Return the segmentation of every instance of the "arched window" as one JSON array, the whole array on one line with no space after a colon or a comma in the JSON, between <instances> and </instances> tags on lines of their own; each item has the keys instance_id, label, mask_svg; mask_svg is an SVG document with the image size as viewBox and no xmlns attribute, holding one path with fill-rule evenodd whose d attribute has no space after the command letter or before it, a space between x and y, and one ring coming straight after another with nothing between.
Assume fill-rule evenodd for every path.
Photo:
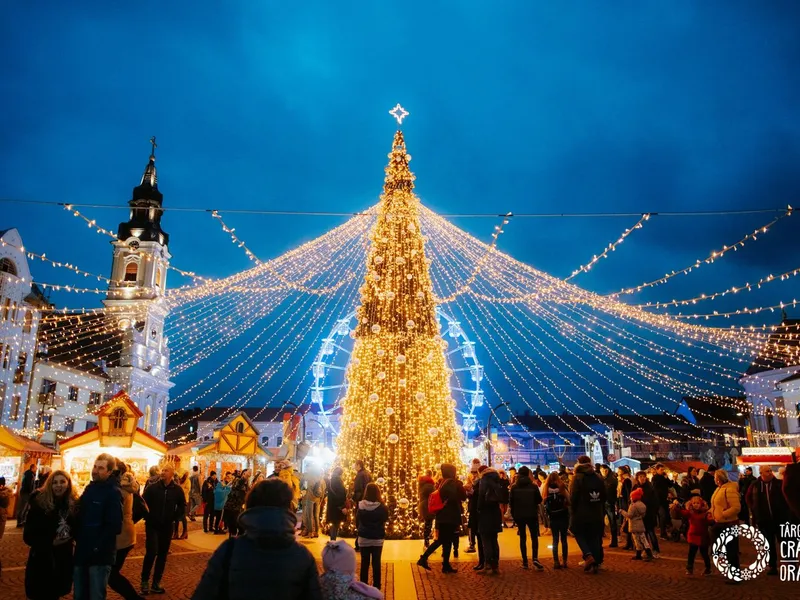
<instances>
[{"instance_id":1,"label":"arched window","mask_svg":"<svg viewBox=\"0 0 800 600\"><path fill-rule=\"evenodd\" d=\"M236 432L242 434L240 433L244 433L244 423L242 422L238 422L236 425Z\"/></svg>"},{"instance_id":2,"label":"arched window","mask_svg":"<svg viewBox=\"0 0 800 600\"><path fill-rule=\"evenodd\" d=\"M126 264L125 268L124 281L129 282L136 282L138 279L138 262L132 261Z\"/></svg>"},{"instance_id":3,"label":"arched window","mask_svg":"<svg viewBox=\"0 0 800 600\"><path fill-rule=\"evenodd\" d=\"M151 412L151 407L152 406L148 405L145 410L144 419L144 427L145 431L150 432L150 425L152 410Z\"/></svg>"},{"instance_id":4,"label":"arched window","mask_svg":"<svg viewBox=\"0 0 800 600\"><path fill-rule=\"evenodd\" d=\"M156 271L155 282L155 287L160 288L161 286L161 280L162 272L160 267L158 267Z\"/></svg>"},{"instance_id":5,"label":"arched window","mask_svg":"<svg viewBox=\"0 0 800 600\"><path fill-rule=\"evenodd\" d=\"M162 414L162 409L159 409L157 414L156 431L156 436L159 437L161 436L162 420L163 412Z\"/></svg>"},{"instance_id":6,"label":"arched window","mask_svg":"<svg viewBox=\"0 0 800 600\"><path fill-rule=\"evenodd\" d=\"M113 411L110 418L110 435L122 435L126 433L125 427L128 416L124 408L119 407Z\"/></svg>"},{"instance_id":7,"label":"arched window","mask_svg":"<svg viewBox=\"0 0 800 600\"><path fill-rule=\"evenodd\" d=\"M23 329L23 333L29 333L32 331L33 321L33 312L30 310L25 310L24 313Z\"/></svg>"},{"instance_id":8,"label":"arched window","mask_svg":"<svg viewBox=\"0 0 800 600\"><path fill-rule=\"evenodd\" d=\"M2 258L0 261L0 273L8 273L16 276L18 273L16 265L11 259L7 258Z\"/></svg>"}]
</instances>

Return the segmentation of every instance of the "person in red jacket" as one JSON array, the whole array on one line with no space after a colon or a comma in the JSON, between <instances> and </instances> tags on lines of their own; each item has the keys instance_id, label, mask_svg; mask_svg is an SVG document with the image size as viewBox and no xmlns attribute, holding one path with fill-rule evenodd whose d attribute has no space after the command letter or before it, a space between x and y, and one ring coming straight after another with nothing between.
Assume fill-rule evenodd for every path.
<instances>
[{"instance_id":1,"label":"person in red jacket","mask_svg":"<svg viewBox=\"0 0 800 600\"><path fill-rule=\"evenodd\" d=\"M672 511L674 516L688 519L689 526L686 537L689 548L686 573L690 577L693 573L694 562L699 549L705 568L702 575L711 575L711 568L709 550L710 542L709 527L713 522L710 516L708 504L699 496L695 496L686 502L685 508L681 508L677 500L673 502Z\"/></svg>"}]
</instances>

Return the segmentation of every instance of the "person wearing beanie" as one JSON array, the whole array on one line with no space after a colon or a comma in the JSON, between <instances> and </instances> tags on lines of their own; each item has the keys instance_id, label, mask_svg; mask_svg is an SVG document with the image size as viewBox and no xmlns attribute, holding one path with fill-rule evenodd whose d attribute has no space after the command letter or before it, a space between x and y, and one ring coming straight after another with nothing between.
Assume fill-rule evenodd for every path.
<instances>
[{"instance_id":1,"label":"person wearing beanie","mask_svg":"<svg viewBox=\"0 0 800 600\"><path fill-rule=\"evenodd\" d=\"M702 497L710 506L711 498L717 486L714 477L714 473L716 469L715 465L710 465L705 473L701 477L699 483Z\"/></svg>"},{"instance_id":2,"label":"person wearing beanie","mask_svg":"<svg viewBox=\"0 0 800 600\"><path fill-rule=\"evenodd\" d=\"M645 528L644 520L647 510L647 508L642 500L644 495L644 491L641 487L633 490L630 495L630 502L628 510L619 509L619 514L628 520L628 529L633 539L636 550L636 553L632 560L640 560L651 561L653 557L652 551ZM643 550L646 555L644 559L642 557Z\"/></svg>"},{"instance_id":3,"label":"person wearing beanie","mask_svg":"<svg viewBox=\"0 0 800 600\"><path fill-rule=\"evenodd\" d=\"M322 551L322 560L324 572L319 580L323 600L358 600L371 599L380 600L384 598L383 593L378 589L355 579L356 559L355 550L343 540L328 542Z\"/></svg>"},{"instance_id":4,"label":"person wearing beanie","mask_svg":"<svg viewBox=\"0 0 800 600\"><path fill-rule=\"evenodd\" d=\"M604 528L606 489L604 482L596 472L588 456L581 456L578 460L570 489L570 504L572 511L571 515L570 528L578 543L584 558L584 571L596 573L603 562L604 557L602 543Z\"/></svg>"}]
</instances>

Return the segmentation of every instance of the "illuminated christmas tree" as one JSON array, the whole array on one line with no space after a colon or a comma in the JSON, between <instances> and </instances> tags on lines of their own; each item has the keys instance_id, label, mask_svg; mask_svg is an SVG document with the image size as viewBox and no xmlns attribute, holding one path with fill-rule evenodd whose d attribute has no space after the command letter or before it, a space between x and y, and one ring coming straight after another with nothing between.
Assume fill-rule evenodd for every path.
<instances>
[{"instance_id":1,"label":"illuminated christmas tree","mask_svg":"<svg viewBox=\"0 0 800 600\"><path fill-rule=\"evenodd\" d=\"M435 299L419 221L419 199L413 194L414 182L402 130L395 133L376 223L372 231L366 280L360 289L361 303L357 311L358 323L354 332L355 344L347 373L348 389L342 404L341 431L337 442L339 463L345 470L345 482L353 481L355 461L361 458L379 486L391 513L386 537L421 537L421 524L415 513L418 501L417 478L428 469L436 470L441 463L458 463L462 439L455 418L455 401L450 397L449 380L452 373L447 366L435 311ZM398 104L392 113L400 123L406 114Z\"/></svg>"}]
</instances>

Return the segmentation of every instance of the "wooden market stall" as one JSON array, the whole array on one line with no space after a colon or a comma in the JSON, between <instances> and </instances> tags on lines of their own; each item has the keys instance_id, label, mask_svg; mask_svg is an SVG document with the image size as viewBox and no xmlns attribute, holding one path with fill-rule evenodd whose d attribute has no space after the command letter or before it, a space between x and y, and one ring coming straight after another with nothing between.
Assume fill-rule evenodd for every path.
<instances>
[{"instance_id":1,"label":"wooden market stall","mask_svg":"<svg viewBox=\"0 0 800 600\"><path fill-rule=\"evenodd\" d=\"M70 473L76 485L81 488L91 480L91 472L94 461L98 455L105 452L121 459L130 466L138 481L142 484L146 481L149 468L160 463L167 451L167 444L138 427L138 423L143 414L123 390L97 409L98 425L63 441L60 445L63 468Z\"/></svg>"},{"instance_id":2,"label":"wooden market stall","mask_svg":"<svg viewBox=\"0 0 800 600\"><path fill-rule=\"evenodd\" d=\"M37 466L37 473L40 466L51 465L52 457L55 451L29 439L15 433L6 427L0 426L0 475L6 479L6 486L12 490L13 494L8 511L9 516L15 514L16 506L22 474L32 465Z\"/></svg>"},{"instance_id":3,"label":"wooden market stall","mask_svg":"<svg viewBox=\"0 0 800 600\"><path fill-rule=\"evenodd\" d=\"M767 466L771 466L777 475L779 467L790 465L794 462L792 456L794 451L800 451L800 448L795 449L785 446L777 447L743 447L741 453L737 460L737 466L741 474L745 468L752 467L755 476L759 476L760 472L760 467Z\"/></svg>"},{"instance_id":4,"label":"wooden market stall","mask_svg":"<svg viewBox=\"0 0 800 600\"><path fill-rule=\"evenodd\" d=\"M265 477L269 475L267 470L274 459L273 454L261 445L259 432L244 412L238 412L215 426L211 440L193 442L170 449L167 458L180 459L180 467L190 470L192 466L197 465L203 477L207 477L209 472L214 469L221 479L225 472L250 468L255 472L261 471Z\"/></svg>"}]
</instances>

